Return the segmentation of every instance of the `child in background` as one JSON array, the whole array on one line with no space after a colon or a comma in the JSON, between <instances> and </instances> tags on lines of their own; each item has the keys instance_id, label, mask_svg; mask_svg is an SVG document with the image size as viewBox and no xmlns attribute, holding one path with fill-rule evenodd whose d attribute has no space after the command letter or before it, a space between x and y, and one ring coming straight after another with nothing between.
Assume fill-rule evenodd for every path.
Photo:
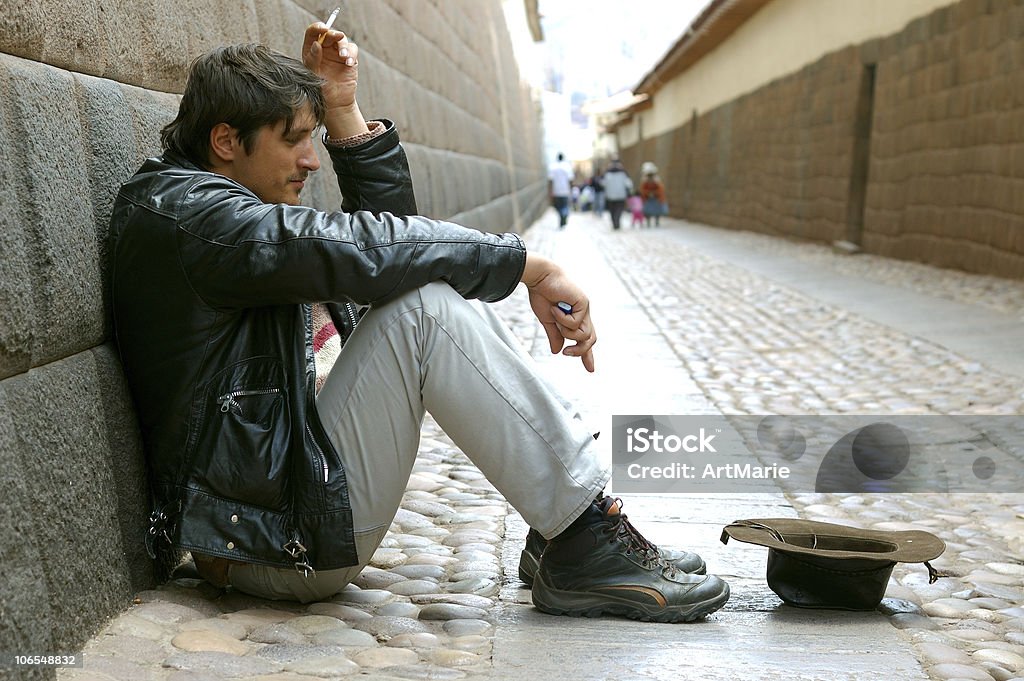
<instances>
[{"instance_id":1,"label":"child in background","mask_svg":"<svg viewBox=\"0 0 1024 681\"><path fill-rule=\"evenodd\" d=\"M642 227L644 220L644 206L643 201L639 193L633 193L627 198L626 205L627 209L632 213L632 227Z\"/></svg>"}]
</instances>

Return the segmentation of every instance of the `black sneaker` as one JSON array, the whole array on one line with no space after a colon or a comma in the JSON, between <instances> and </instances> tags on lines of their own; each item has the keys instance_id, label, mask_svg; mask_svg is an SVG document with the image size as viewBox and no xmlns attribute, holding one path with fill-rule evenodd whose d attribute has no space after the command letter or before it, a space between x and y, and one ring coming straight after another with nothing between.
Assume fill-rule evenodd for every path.
<instances>
[{"instance_id":1,"label":"black sneaker","mask_svg":"<svg viewBox=\"0 0 1024 681\"><path fill-rule=\"evenodd\" d=\"M528 586L532 587L533 579L538 567L542 555L548 543L541 534L532 528L530 528L527 535L524 548L521 555L518 571L520 580Z\"/></svg>"},{"instance_id":2,"label":"black sneaker","mask_svg":"<svg viewBox=\"0 0 1024 681\"><path fill-rule=\"evenodd\" d=\"M702 575L706 573L706 563L698 554L685 551L660 548L642 537L628 521L624 519L636 535L646 546L647 551L660 557L662 561L685 573ZM539 532L530 527L526 538L525 547L521 554L518 572L520 580L525 584L532 587L534 576L537 570L542 555L548 543Z\"/></svg>"},{"instance_id":3,"label":"black sneaker","mask_svg":"<svg viewBox=\"0 0 1024 681\"><path fill-rule=\"evenodd\" d=\"M600 503L602 519L568 538L549 542L535 574L532 590L533 603L538 609L551 614L594 617L604 614L613 614L646 621L669 622L693 621L721 608L729 598L729 585L717 577L684 573L663 561L620 511L621 501L606 497Z\"/></svg>"}]
</instances>

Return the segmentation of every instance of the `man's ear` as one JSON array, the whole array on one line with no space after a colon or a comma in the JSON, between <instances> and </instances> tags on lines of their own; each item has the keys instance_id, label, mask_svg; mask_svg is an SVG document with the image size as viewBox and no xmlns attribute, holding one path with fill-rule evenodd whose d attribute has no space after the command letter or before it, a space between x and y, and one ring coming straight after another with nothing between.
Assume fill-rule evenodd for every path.
<instances>
[{"instance_id":1,"label":"man's ear","mask_svg":"<svg viewBox=\"0 0 1024 681\"><path fill-rule=\"evenodd\" d=\"M209 140L211 160L215 166L232 162L240 151L241 143L236 130L228 124L222 122L214 126L210 132Z\"/></svg>"}]
</instances>

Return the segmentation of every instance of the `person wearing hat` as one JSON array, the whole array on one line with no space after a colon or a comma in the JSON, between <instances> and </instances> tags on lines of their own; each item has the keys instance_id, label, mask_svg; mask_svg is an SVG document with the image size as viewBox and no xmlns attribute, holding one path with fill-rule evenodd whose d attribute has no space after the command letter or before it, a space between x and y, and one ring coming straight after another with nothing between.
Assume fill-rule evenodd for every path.
<instances>
[{"instance_id":1,"label":"person wearing hat","mask_svg":"<svg viewBox=\"0 0 1024 681\"><path fill-rule=\"evenodd\" d=\"M653 163L645 162L641 168L644 175L644 180L640 187L640 194L643 201L643 210L647 228L650 227L652 218L656 227L660 225L660 216L667 214L667 206L664 186L657 174L657 168Z\"/></svg>"}]
</instances>

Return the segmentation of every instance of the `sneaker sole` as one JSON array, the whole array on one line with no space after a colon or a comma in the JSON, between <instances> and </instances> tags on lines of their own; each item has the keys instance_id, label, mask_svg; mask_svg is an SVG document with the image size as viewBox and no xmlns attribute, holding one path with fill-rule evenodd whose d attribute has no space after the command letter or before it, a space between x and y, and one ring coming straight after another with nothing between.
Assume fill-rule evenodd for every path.
<instances>
[{"instance_id":1,"label":"sneaker sole","mask_svg":"<svg viewBox=\"0 0 1024 681\"><path fill-rule=\"evenodd\" d=\"M520 580L529 587L532 587L535 575L539 567L539 560L530 553L524 550L521 554L518 571Z\"/></svg>"},{"instance_id":2,"label":"sneaker sole","mask_svg":"<svg viewBox=\"0 0 1024 681\"><path fill-rule=\"evenodd\" d=\"M537 575L532 590L532 598L534 606L548 614L578 617L598 617L606 614L623 616L635 620L665 623L675 623L692 622L720 609L729 600L730 590L727 583L723 592L709 599L684 605L655 609L649 609L632 601L621 600L609 595L584 592L563 591L552 588L545 583L542 576Z\"/></svg>"}]
</instances>

